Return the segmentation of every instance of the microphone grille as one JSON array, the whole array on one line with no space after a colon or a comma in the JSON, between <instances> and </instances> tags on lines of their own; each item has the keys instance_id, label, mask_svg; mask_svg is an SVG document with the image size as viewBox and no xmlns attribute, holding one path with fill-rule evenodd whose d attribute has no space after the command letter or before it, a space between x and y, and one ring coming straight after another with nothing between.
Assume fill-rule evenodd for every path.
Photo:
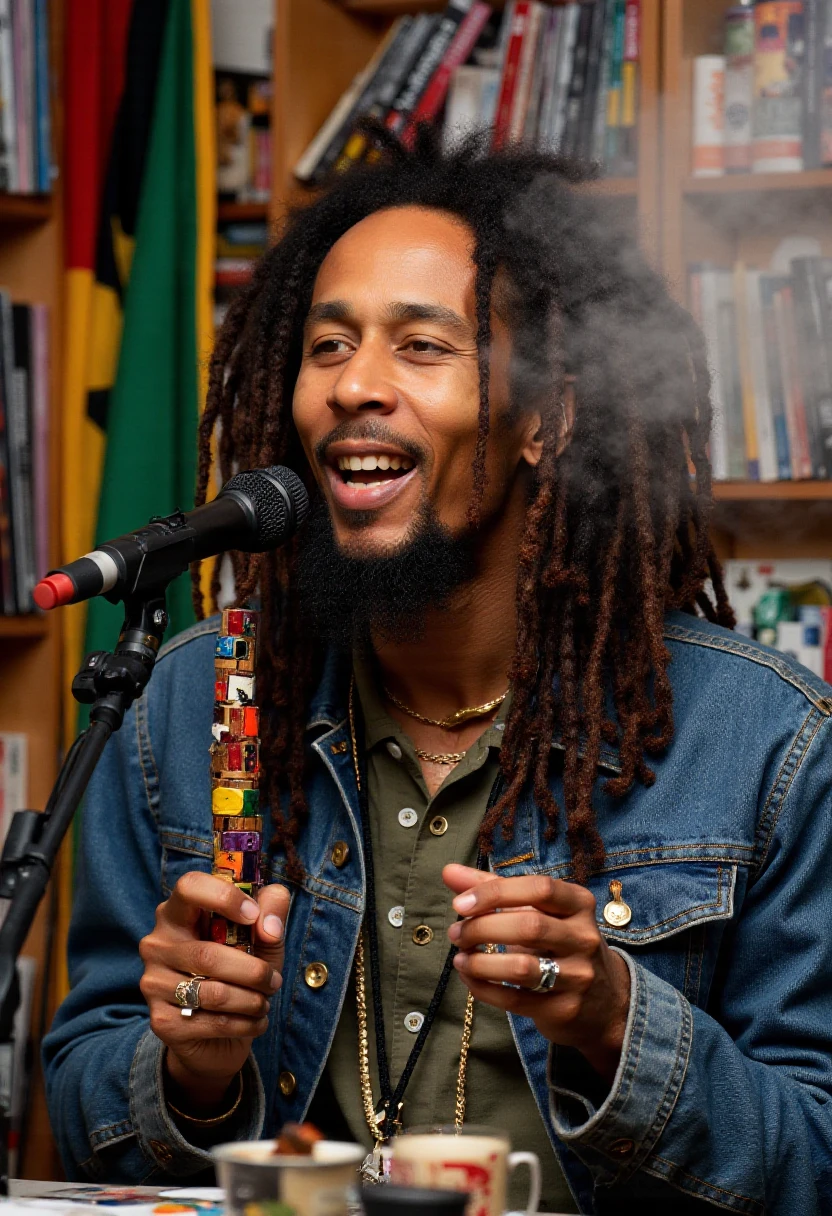
<instances>
[{"instance_id":1,"label":"microphone grille","mask_svg":"<svg viewBox=\"0 0 832 1216\"><path fill-rule=\"evenodd\" d=\"M269 468L239 472L223 486L223 492L233 490L245 495L255 507L257 518L257 542L265 551L289 539L305 520L309 510L309 499L306 489L298 475L284 466L273 466Z\"/></svg>"}]
</instances>

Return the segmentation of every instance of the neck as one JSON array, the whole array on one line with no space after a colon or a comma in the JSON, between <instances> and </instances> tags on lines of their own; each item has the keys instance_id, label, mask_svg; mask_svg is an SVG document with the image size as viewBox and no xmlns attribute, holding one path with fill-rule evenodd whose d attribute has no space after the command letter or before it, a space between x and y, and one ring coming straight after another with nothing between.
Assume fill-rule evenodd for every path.
<instances>
[{"instance_id":1,"label":"neck","mask_svg":"<svg viewBox=\"0 0 832 1216\"><path fill-rule=\"evenodd\" d=\"M382 682L407 705L432 717L443 717L463 707L483 704L505 692L508 685L508 671L517 644L516 591L519 543L525 514L525 493L514 495L507 511L486 531L477 559L477 573L472 581L459 591L446 609L429 611L418 639L375 646Z\"/></svg>"}]
</instances>

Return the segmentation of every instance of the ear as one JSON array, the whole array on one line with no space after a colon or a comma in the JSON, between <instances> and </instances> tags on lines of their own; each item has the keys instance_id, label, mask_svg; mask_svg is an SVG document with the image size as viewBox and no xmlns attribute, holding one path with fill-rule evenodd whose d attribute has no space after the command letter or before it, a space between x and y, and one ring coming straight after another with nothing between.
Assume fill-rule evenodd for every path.
<instances>
[{"instance_id":1,"label":"ear","mask_svg":"<svg viewBox=\"0 0 832 1216\"><path fill-rule=\"evenodd\" d=\"M562 453L569 441L574 424L576 407L574 377L567 377L563 396L558 442L558 456ZM521 454L530 467L536 467L541 459L543 444L541 433L542 420L540 412L533 412L528 415L525 441Z\"/></svg>"},{"instance_id":2,"label":"ear","mask_svg":"<svg viewBox=\"0 0 832 1216\"><path fill-rule=\"evenodd\" d=\"M536 468L541 458L543 449L542 426L541 412L535 411L527 414L524 440L521 452L521 456L531 468Z\"/></svg>"}]
</instances>

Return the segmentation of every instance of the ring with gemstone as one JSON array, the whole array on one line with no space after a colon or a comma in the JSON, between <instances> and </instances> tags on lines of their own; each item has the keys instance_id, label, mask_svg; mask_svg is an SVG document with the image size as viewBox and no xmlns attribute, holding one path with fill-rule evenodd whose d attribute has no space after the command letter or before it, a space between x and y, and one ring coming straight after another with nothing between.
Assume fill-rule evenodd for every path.
<instances>
[{"instance_id":1,"label":"ring with gemstone","mask_svg":"<svg viewBox=\"0 0 832 1216\"><path fill-rule=\"evenodd\" d=\"M208 977L202 976L193 976L189 979L180 981L175 988L175 1000L183 1017L192 1017L193 1011L200 1008L200 983Z\"/></svg>"},{"instance_id":2,"label":"ring with gemstone","mask_svg":"<svg viewBox=\"0 0 832 1216\"><path fill-rule=\"evenodd\" d=\"M560 971L559 965L555 960L544 957L539 957L538 961L540 973L540 978L538 984L531 989L531 991L541 993L547 993L553 989Z\"/></svg>"}]
</instances>

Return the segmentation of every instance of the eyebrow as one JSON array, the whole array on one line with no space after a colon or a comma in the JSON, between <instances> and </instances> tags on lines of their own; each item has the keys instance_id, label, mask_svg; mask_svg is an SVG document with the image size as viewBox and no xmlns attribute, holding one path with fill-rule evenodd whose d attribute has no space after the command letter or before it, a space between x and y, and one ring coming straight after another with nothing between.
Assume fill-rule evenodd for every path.
<instances>
[{"instance_id":1,"label":"eyebrow","mask_svg":"<svg viewBox=\"0 0 832 1216\"><path fill-rule=\"evenodd\" d=\"M416 321L436 322L469 338L473 332L469 321L449 307L437 304L398 301L389 304L385 310L388 319L393 323ZM355 320L355 311L347 301L339 300L319 302L311 306L307 315L307 323L330 321L340 321L349 322Z\"/></svg>"}]
</instances>

